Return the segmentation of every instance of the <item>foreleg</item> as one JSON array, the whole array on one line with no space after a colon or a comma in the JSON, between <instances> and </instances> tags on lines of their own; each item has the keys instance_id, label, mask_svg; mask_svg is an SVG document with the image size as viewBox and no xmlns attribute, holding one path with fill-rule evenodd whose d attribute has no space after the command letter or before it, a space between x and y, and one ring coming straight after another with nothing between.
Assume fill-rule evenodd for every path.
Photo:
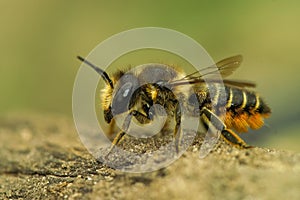
<instances>
[{"instance_id":1,"label":"foreleg","mask_svg":"<svg viewBox=\"0 0 300 200\"><path fill-rule=\"evenodd\" d=\"M110 153L111 153L115 146L119 144L122 139L123 139L126 134L128 130L133 116L137 118L140 122L143 121L145 123L149 123L150 119L146 118L148 117L139 112L135 110L132 110L126 117L122 125L122 129L121 130L116 136L113 141L111 146L106 156L107 158Z\"/></svg>"}]
</instances>

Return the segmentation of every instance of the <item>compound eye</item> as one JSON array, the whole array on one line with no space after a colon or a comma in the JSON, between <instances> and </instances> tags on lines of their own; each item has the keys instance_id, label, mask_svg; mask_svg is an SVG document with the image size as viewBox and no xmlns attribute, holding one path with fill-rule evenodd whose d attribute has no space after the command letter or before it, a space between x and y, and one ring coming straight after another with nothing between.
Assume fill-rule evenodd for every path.
<instances>
[{"instance_id":1,"label":"compound eye","mask_svg":"<svg viewBox=\"0 0 300 200\"><path fill-rule=\"evenodd\" d=\"M120 88L115 97L118 102L120 103L124 101L124 99L126 99L132 94L133 84L130 82L125 83L121 88Z\"/></svg>"},{"instance_id":2,"label":"compound eye","mask_svg":"<svg viewBox=\"0 0 300 200\"><path fill-rule=\"evenodd\" d=\"M120 86L121 87L117 88L116 87L117 91L113 97L112 106L112 114L114 115L123 113L127 111L128 111L130 103L132 96L136 89L138 85L137 79L131 75L124 75L120 80L119 84Z\"/></svg>"},{"instance_id":3,"label":"compound eye","mask_svg":"<svg viewBox=\"0 0 300 200\"><path fill-rule=\"evenodd\" d=\"M167 82L163 80L159 80L155 82L157 83L155 84L162 85L163 85Z\"/></svg>"},{"instance_id":4,"label":"compound eye","mask_svg":"<svg viewBox=\"0 0 300 200\"><path fill-rule=\"evenodd\" d=\"M125 91L123 93L123 97L126 98L130 92L131 88L129 88L125 89Z\"/></svg>"}]
</instances>

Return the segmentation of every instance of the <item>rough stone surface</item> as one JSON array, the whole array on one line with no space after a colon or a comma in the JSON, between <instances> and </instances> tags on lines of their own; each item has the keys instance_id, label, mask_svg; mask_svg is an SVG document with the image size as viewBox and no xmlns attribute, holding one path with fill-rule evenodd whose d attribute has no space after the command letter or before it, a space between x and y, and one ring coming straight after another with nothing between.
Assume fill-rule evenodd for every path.
<instances>
[{"instance_id":1,"label":"rough stone surface","mask_svg":"<svg viewBox=\"0 0 300 200\"><path fill-rule=\"evenodd\" d=\"M244 150L237 149L228 145L221 141L212 153L203 159L199 159L199 144L202 138L198 138L183 156L169 166L160 170L148 173L125 173L110 168L102 164L89 154L80 141L71 119L60 116L24 115L13 114L0 118L0 199L290 199L300 199L300 155L295 153L271 149L256 148ZM137 143L124 139L128 148ZM139 146L138 150L147 152L150 145L145 145L145 149ZM155 162L159 162L159 157Z\"/></svg>"}]
</instances>

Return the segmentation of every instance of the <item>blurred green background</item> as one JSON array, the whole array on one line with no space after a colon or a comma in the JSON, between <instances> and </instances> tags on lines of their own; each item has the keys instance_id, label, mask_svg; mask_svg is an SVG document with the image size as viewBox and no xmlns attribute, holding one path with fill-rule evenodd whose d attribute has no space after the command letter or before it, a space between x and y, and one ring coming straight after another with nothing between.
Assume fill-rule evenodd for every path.
<instances>
[{"instance_id":1,"label":"blurred green background","mask_svg":"<svg viewBox=\"0 0 300 200\"><path fill-rule=\"evenodd\" d=\"M165 27L179 31L190 36L200 43L216 61L235 54L243 54L244 60L242 67L230 78L253 80L258 84L257 90L266 100L273 111L272 117L267 120L267 126L256 132L248 135L256 145L300 151L300 117L299 94L300 52L300 1L271 0L263 1L222 1L211 3L207 1L191 1L187 2L163 1L97 1L93 2L73 1L15 1L1 0L0 5L0 21L1 25L0 38L0 56L1 60L0 71L0 115L16 112L58 113L72 117L72 93L73 85L80 62L74 58L78 55L85 56L99 43L114 34L133 28L149 26Z\"/></svg>"}]
</instances>

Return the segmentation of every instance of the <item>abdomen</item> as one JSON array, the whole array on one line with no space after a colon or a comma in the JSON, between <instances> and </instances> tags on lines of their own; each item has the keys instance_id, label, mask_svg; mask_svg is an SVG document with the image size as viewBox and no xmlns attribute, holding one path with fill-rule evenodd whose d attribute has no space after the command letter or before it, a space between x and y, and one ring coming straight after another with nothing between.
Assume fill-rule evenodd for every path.
<instances>
[{"instance_id":1,"label":"abdomen","mask_svg":"<svg viewBox=\"0 0 300 200\"><path fill-rule=\"evenodd\" d=\"M265 103L263 99L255 92L235 87L225 86L225 92L227 97L225 106L226 110L226 115L225 113L224 121L227 127L235 129L238 132L247 132L249 127L252 129L258 129L262 127L264 123L263 119L269 117L271 111L269 107Z\"/></svg>"},{"instance_id":2,"label":"abdomen","mask_svg":"<svg viewBox=\"0 0 300 200\"><path fill-rule=\"evenodd\" d=\"M263 119L268 117L271 113L270 109L265 103L263 99L256 93L252 91L237 87L226 85L214 84L210 84L208 89L207 87L204 91L198 88L197 93L198 100L200 103L200 111L202 107L206 107L211 110L223 120L228 129L234 129L238 132L247 132L249 128L254 129L258 129L262 127L264 123Z\"/></svg>"}]
</instances>

